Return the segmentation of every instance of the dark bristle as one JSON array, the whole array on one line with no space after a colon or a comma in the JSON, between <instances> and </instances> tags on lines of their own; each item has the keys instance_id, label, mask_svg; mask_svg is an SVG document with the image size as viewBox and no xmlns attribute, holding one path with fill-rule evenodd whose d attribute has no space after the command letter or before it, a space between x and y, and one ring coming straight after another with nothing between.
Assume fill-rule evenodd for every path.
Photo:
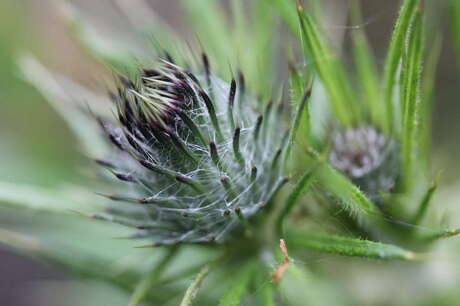
<instances>
[{"instance_id":1,"label":"dark bristle","mask_svg":"<svg viewBox=\"0 0 460 306\"><path fill-rule=\"evenodd\" d=\"M164 52L166 60L171 63L174 64L175 62L170 53L166 51Z\"/></svg>"},{"instance_id":2,"label":"dark bristle","mask_svg":"<svg viewBox=\"0 0 460 306\"><path fill-rule=\"evenodd\" d=\"M182 183L188 183L188 181L186 177L181 175L177 175L176 178L176 180Z\"/></svg>"},{"instance_id":3,"label":"dark bristle","mask_svg":"<svg viewBox=\"0 0 460 306\"><path fill-rule=\"evenodd\" d=\"M234 209L234 210L236 214L241 220L244 219L244 216L240 207L239 206Z\"/></svg>"},{"instance_id":4,"label":"dark bristle","mask_svg":"<svg viewBox=\"0 0 460 306\"><path fill-rule=\"evenodd\" d=\"M281 116L284 114L284 105L283 100L282 100L278 103L277 108L276 110L278 115Z\"/></svg>"},{"instance_id":5,"label":"dark bristle","mask_svg":"<svg viewBox=\"0 0 460 306\"><path fill-rule=\"evenodd\" d=\"M210 67L209 60L206 54L204 53L202 53L202 59L205 72L206 79L208 86L211 84L210 75Z\"/></svg>"},{"instance_id":6,"label":"dark bristle","mask_svg":"<svg viewBox=\"0 0 460 306\"><path fill-rule=\"evenodd\" d=\"M265 121L264 119L263 135L262 135L264 142L267 138L268 134L269 126L271 122L270 120L273 106L273 102L271 99L267 104L265 108L264 115Z\"/></svg>"},{"instance_id":7,"label":"dark bristle","mask_svg":"<svg viewBox=\"0 0 460 306\"><path fill-rule=\"evenodd\" d=\"M236 141L238 145L239 143L239 139L241 131L241 128L239 127L237 127L234 132L234 136L233 138L235 143Z\"/></svg>"},{"instance_id":8,"label":"dark bristle","mask_svg":"<svg viewBox=\"0 0 460 306\"><path fill-rule=\"evenodd\" d=\"M265 110L264 115L267 119L270 114L273 106L273 102L271 99L267 104Z\"/></svg>"},{"instance_id":9,"label":"dark bristle","mask_svg":"<svg viewBox=\"0 0 460 306\"><path fill-rule=\"evenodd\" d=\"M97 120L112 144L114 144L116 147L122 151L125 151L124 146L122 140L122 136L116 132L114 127L100 118L97 118Z\"/></svg>"},{"instance_id":10,"label":"dark bristle","mask_svg":"<svg viewBox=\"0 0 460 306\"><path fill-rule=\"evenodd\" d=\"M228 121L229 119L231 129L234 129L235 125L234 120L233 110L235 97L236 93L236 83L235 79L232 79L229 92L228 99L228 108L227 113L228 111Z\"/></svg>"},{"instance_id":11,"label":"dark bristle","mask_svg":"<svg viewBox=\"0 0 460 306\"><path fill-rule=\"evenodd\" d=\"M263 121L263 115L259 115L259 118L258 116L254 132L254 139L257 140L259 136L260 132L260 128Z\"/></svg>"},{"instance_id":12,"label":"dark bristle","mask_svg":"<svg viewBox=\"0 0 460 306\"><path fill-rule=\"evenodd\" d=\"M192 104L192 107L198 107L197 100L197 96L195 92L191 87L188 82L184 79L185 80L179 80L175 85L174 87L177 92L181 94L180 96L183 101L179 101L182 102L187 102L191 100ZM183 106L181 107L187 106L187 104L179 103Z\"/></svg>"},{"instance_id":13,"label":"dark bristle","mask_svg":"<svg viewBox=\"0 0 460 306\"><path fill-rule=\"evenodd\" d=\"M245 79L243 74L240 70L238 73L239 92L238 103L238 109L240 112L241 113L243 109L242 108L245 97L245 89L246 91L245 84Z\"/></svg>"},{"instance_id":14,"label":"dark bristle","mask_svg":"<svg viewBox=\"0 0 460 306\"><path fill-rule=\"evenodd\" d=\"M282 148L279 148L276 152L274 156L272 164L272 168L276 168L278 164L282 151Z\"/></svg>"},{"instance_id":15,"label":"dark bristle","mask_svg":"<svg viewBox=\"0 0 460 306\"><path fill-rule=\"evenodd\" d=\"M236 159L240 165L244 165L244 159L240 151L240 134L241 130L240 127L237 127L234 132L233 139L233 151Z\"/></svg>"},{"instance_id":16,"label":"dark bristle","mask_svg":"<svg viewBox=\"0 0 460 306\"><path fill-rule=\"evenodd\" d=\"M135 87L134 83L130 80L127 78L123 76L118 76L118 78L120 82L125 88L130 89L134 89Z\"/></svg>"},{"instance_id":17,"label":"dark bristle","mask_svg":"<svg viewBox=\"0 0 460 306\"><path fill-rule=\"evenodd\" d=\"M109 161L100 159L95 159L94 161L99 165L101 166L115 169L116 168L115 164Z\"/></svg>"},{"instance_id":18,"label":"dark bristle","mask_svg":"<svg viewBox=\"0 0 460 306\"><path fill-rule=\"evenodd\" d=\"M153 163L149 161L145 160L139 160L139 163L146 168L150 170L153 170L155 168Z\"/></svg>"},{"instance_id":19,"label":"dark bristle","mask_svg":"<svg viewBox=\"0 0 460 306\"><path fill-rule=\"evenodd\" d=\"M190 71L185 71L185 74L196 84L194 85L201 86L199 81L194 74Z\"/></svg>"},{"instance_id":20,"label":"dark bristle","mask_svg":"<svg viewBox=\"0 0 460 306\"><path fill-rule=\"evenodd\" d=\"M232 79L229 92L229 99L228 97L229 104L233 106L236 92L236 83L235 79Z\"/></svg>"},{"instance_id":21,"label":"dark bristle","mask_svg":"<svg viewBox=\"0 0 460 306\"><path fill-rule=\"evenodd\" d=\"M210 98L204 90L200 90L199 94L205 103L206 106L211 119L211 121L216 131L217 136L219 140L223 140L223 136L221 132L219 123L217 117L216 113L215 108Z\"/></svg>"},{"instance_id":22,"label":"dark bristle","mask_svg":"<svg viewBox=\"0 0 460 306\"><path fill-rule=\"evenodd\" d=\"M131 134L127 133L125 133L125 137L130 145L137 151L139 152L143 152L144 151L141 146L135 138Z\"/></svg>"},{"instance_id":23,"label":"dark bristle","mask_svg":"<svg viewBox=\"0 0 460 306\"><path fill-rule=\"evenodd\" d=\"M135 178L130 174L124 173L116 173L115 171L114 175L119 179L123 181L130 182L135 182Z\"/></svg>"},{"instance_id":24,"label":"dark bristle","mask_svg":"<svg viewBox=\"0 0 460 306\"><path fill-rule=\"evenodd\" d=\"M237 195L231 185L231 183L229 177L225 177L227 176L221 178L221 183L228 194L228 200L230 200L234 199Z\"/></svg>"},{"instance_id":25,"label":"dark bristle","mask_svg":"<svg viewBox=\"0 0 460 306\"><path fill-rule=\"evenodd\" d=\"M211 158L215 165L219 167L220 166L220 162L218 153L216 145L214 142L210 142L209 146L210 148L210 154Z\"/></svg>"},{"instance_id":26,"label":"dark bristle","mask_svg":"<svg viewBox=\"0 0 460 306\"><path fill-rule=\"evenodd\" d=\"M203 90L200 90L199 94L200 96L204 101L209 110L213 112L215 115L215 111L214 106L210 98L207 93Z\"/></svg>"},{"instance_id":27,"label":"dark bristle","mask_svg":"<svg viewBox=\"0 0 460 306\"><path fill-rule=\"evenodd\" d=\"M109 97L112 102L116 104L119 98L119 95L112 91L109 91L108 94Z\"/></svg>"},{"instance_id":28,"label":"dark bristle","mask_svg":"<svg viewBox=\"0 0 460 306\"><path fill-rule=\"evenodd\" d=\"M175 175L177 175L172 171L171 171L159 166L154 163L147 160L138 160L141 165L150 170L157 173L171 177L172 177Z\"/></svg>"},{"instance_id":29,"label":"dark bristle","mask_svg":"<svg viewBox=\"0 0 460 306\"><path fill-rule=\"evenodd\" d=\"M175 179L179 182L187 185L194 189L196 192L201 193L205 192L205 190L203 186L198 182L189 177L179 174L175 176Z\"/></svg>"},{"instance_id":30,"label":"dark bristle","mask_svg":"<svg viewBox=\"0 0 460 306\"><path fill-rule=\"evenodd\" d=\"M251 170L251 181L253 181L257 178L257 174L258 170L256 166L253 166Z\"/></svg>"},{"instance_id":31,"label":"dark bristle","mask_svg":"<svg viewBox=\"0 0 460 306\"><path fill-rule=\"evenodd\" d=\"M161 74L158 70L154 69L143 69L143 76L146 77L150 78L153 77L157 77L161 75Z\"/></svg>"},{"instance_id":32,"label":"dark bristle","mask_svg":"<svg viewBox=\"0 0 460 306\"><path fill-rule=\"evenodd\" d=\"M244 94L245 90L245 79L243 74L241 70L239 70L238 73L238 83L240 84L239 89L240 87L240 94Z\"/></svg>"},{"instance_id":33,"label":"dark bristle","mask_svg":"<svg viewBox=\"0 0 460 306\"><path fill-rule=\"evenodd\" d=\"M167 131L165 132L162 127L158 128L152 128L150 131L153 137L161 144L166 147L167 146L170 144L169 140L167 136Z\"/></svg>"},{"instance_id":34,"label":"dark bristle","mask_svg":"<svg viewBox=\"0 0 460 306\"><path fill-rule=\"evenodd\" d=\"M95 193L98 195L104 197L113 201L118 201L135 203L139 203L141 202L137 199L132 198L130 197L119 195L111 195L100 193Z\"/></svg>"}]
</instances>

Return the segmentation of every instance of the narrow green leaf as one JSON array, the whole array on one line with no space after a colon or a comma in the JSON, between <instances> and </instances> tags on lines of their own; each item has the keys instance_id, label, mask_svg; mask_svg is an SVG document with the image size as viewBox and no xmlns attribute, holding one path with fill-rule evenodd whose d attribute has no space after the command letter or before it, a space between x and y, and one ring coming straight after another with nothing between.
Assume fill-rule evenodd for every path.
<instances>
[{"instance_id":1,"label":"narrow green leaf","mask_svg":"<svg viewBox=\"0 0 460 306\"><path fill-rule=\"evenodd\" d=\"M302 232L299 231L295 232L289 232L287 236L288 245L292 248L303 248L310 249L321 252L339 255L360 257L387 260L399 259L400 260L415 260L420 259L420 255L403 249L397 246L372 241L346 237L330 235L309 233L304 231Z\"/></svg>"},{"instance_id":2,"label":"narrow green leaf","mask_svg":"<svg viewBox=\"0 0 460 306\"><path fill-rule=\"evenodd\" d=\"M429 205L434 194L437 188L437 183L438 177L427 190L414 217L412 224L417 225L422 221L428 210Z\"/></svg>"},{"instance_id":3,"label":"narrow green leaf","mask_svg":"<svg viewBox=\"0 0 460 306\"><path fill-rule=\"evenodd\" d=\"M403 62L403 79L401 80L403 97L403 112L402 125L401 148L402 159L401 157L402 168L403 186L408 189L413 180L412 178L415 173L415 160L418 147L416 140L419 136L418 125L418 120L420 113L420 101L421 75L423 60L424 31L423 30L423 17L422 12L417 11L413 19L410 33L407 38L407 47Z\"/></svg>"},{"instance_id":4,"label":"narrow green leaf","mask_svg":"<svg viewBox=\"0 0 460 306\"><path fill-rule=\"evenodd\" d=\"M236 306L241 304L241 300L247 291L250 282L253 276L254 268L253 264L248 264L240 268L236 276L234 277L234 281L232 281L230 286L227 290L226 293L221 300L219 304L221 306Z\"/></svg>"},{"instance_id":5,"label":"narrow green leaf","mask_svg":"<svg viewBox=\"0 0 460 306\"><path fill-rule=\"evenodd\" d=\"M380 214L376 205L355 185L350 180L327 163L324 159L324 157L319 156L318 153L310 152L314 160L318 165L315 171L315 178L319 185L337 198L339 202L348 213L359 221L363 221L372 219L381 215Z\"/></svg>"},{"instance_id":6,"label":"narrow green leaf","mask_svg":"<svg viewBox=\"0 0 460 306\"><path fill-rule=\"evenodd\" d=\"M294 115L298 122L297 130L293 134L292 141L296 142L300 147L307 146L311 127L310 124L310 106L308 102L303 100L304 96L308 99L310 98L304 95L312 89L314 80L312 76L308 74L302 75L294 65L290 65L290 97L292 108L296 110L296 113ZM296 135L300 135L300 137L295 137ZM306 102L306 104L304 105L301 104Z\"/></svg>"},{"instance_id":7,"label":"narrow green leaf","mask_svg":"<svg viewBox=\"0 0 460 306\"><path fill-rule=\"evenodd\" d=\"M305 81L306 77L303 77L298 70L294 65L289 65L290 71L290 96L292 102L297 104L293 106L295 107L302 98L305 93L306 89L306 83Z\"/></svg>"},{"instance_id":8,"label":"narrow green leaf","mask_svg":"<svg viewBox=\"0 0 460 306\"><path fill-rule=\"evenodd\" d=\"M180 306L188 306L192 305L193 301L195 298L200 288L202 283L208 274L210 269L209 263L208 265L207 263L200 271L187 289L185 294L181 302Z\"/></svg>"},{"instance_id":9,"label":"narrow green leaf","mask_svg":"<svg viewBox=\"0 0 460 306\"><path fill-rule=\"evenodd\" d=\"M294 119L292 123L291 127L289 131L288 148L285 152L285 162L290 158L292 147L296 139L296 136L301 125L303 129L302 132L306 132L306 124L308 127L309 116L308 103L307 103L311 95L311 91L309 88L303 95L303 96L299 101L296 107L294 115ZM302 137L306 137L308 135L301 133Z\"/></svg>"},{"instance_id":10,"label":"narrow green leaf","mask_svg":"<svg viewBox=\"0 0 460 306\"><path fill-rule=\"evenodd\" d=\"M272 283L266 283L261 290L261 291L258 295L259 298L261 302L261 305L266 306L275 306L274 291L274 289Z\"/></svg>"},{"instance_id":11,"label":"narrow green leaf","mask_svg":"<svg viewBox=\"0 0 460 306\"><path fill-rule=\"evenodd\" d=\"M363 90L363 95L364 101L368 106L372 122L381 128L385 128L385 108L382 107L381 98L381 92L379 84L380 81L377 72L376 61L366 36L362 27L360 27L352 32L354 55L355 63L360 83ZM354 1L354 4L352 12L353 22L356 24L363 24L358 1Z\"/></svg>"},{"instance_id":12,"label":"narrow green leaf","mask_svg":"<svg viewBox=\"0 0 460 306\"><path fill-rule=\"evenodd\" d=\"M434 96L434 89L436 77L436 73L442 46L442 39L439 33L428 51L428 55L424 69L424 74L423 78L421 103L419 120L420 138L420 157L424 157L426 159L425 164L429 166L432 154L431 150L432 146L431 144L432 134L432 119Z\"/></svg>"},{"instance_id":13,"label":"narrow green leaf","mask_svg":"<svg viewBox=\"0 0 460 306\"><path fill-rule=\"evenodd\" d=\"M331 106L340 122L347 126L352 125L356 119L360 117L361 110L360 109L348 79L346 76L345 69L337 56L332 50L328 43L324 41L323 36L319 32L316 25L311 17L305 13L302 7L298 7L298 14L301 34L301 38L304 49L306 59L312 61L316 71L330 98Z\"/></svg>"},{"instance_id":14,"label":"narrow green leaf","mask_svg":"<svg viewBox=\"0 0 460 306\"><path fill-rule=\"evenodd\" d=\"M289 80L290 84L290 93L291 109L295 111L291 115L295 118L292 122L287 150L285 154L285 163L287 166L287 172L290 176L295 177L304 173L306 169L297 166L301 164L307 165L305 155L302 149L313 145L313 128L311 121L311 103L309 102L310 98L306 95L313 88L314 79L312 75L306 73L302 74L292 62L294 60L289 60L290 64L289 65L290 76Z\"/></svg>"},{"instance_id":15,"label":"narrow green leaf","mask_svg":"<svg viewBox=\"0 0 460 306\"><path fill-rule=\"evenodd\" d=\"M392 130L395 128L394 115L394 107L393 98L394 92L397 82L398 69L400 65L404 44L404 38L409 29L411 19L420 4L420 0L405 0L400 10L392 36L384 68L384 102L386 109L386 113L387 117L386 122L386 126L387 130Z\"/></svg>"},{"instance_id":16,"label":"narrow green leaf","mask_svg":"<svg viewBox=\"0 0 460 306\"><path fill-rule=\"evenodd\" d=\"M437 230L425 235L421 236L419 239L426 242L433 242L440 239L450 238L456 236L460 234L460 229L453 229L455 230L448 229L444 229L442 230Z\"/></svg>"},{"instance_id":17,"label":"narrow green leaf","mask_svg":"<svg viewBox=\"0 0 460 306\"><path fill-rule=\"evenodd\" d=\"M455 44L456 51L458 52L457 63L460 67L460 2L457 0L450 0L449 6L449 10L451 15L451 22L452 26L453 40Z\"/></svg>"},{"instance_id":18,"label":"narrow green leaf","mask_svg":"<svg viewBox=\"0 0 460 306\"><path fill-rule=\"evenodd\" d=\"M277 220L277 224L278 234L283 232L282 228L284 219L289 215L295 205L301 197L311 185L314 180L314 169L305 173L300 180L294 187L289 195L289 196L281 211L280 215L279 215Z\"/></svg>"},{"instance_id":19,"label":"narrow green leaf","mask_svg":"<svg viewBox=\"0 0 460 306\"><path fill-rule=\"evenodd\" d=\"M136 306L140 304L147 296L149 292L161 276L164 270L169 266L170 262L174 259L176 254L177 254L178 248L176 245L166 252L160 262L156 263L144 278L137 284L133 293L130 299L129 306Z\"/></svg>"}]
</instances>

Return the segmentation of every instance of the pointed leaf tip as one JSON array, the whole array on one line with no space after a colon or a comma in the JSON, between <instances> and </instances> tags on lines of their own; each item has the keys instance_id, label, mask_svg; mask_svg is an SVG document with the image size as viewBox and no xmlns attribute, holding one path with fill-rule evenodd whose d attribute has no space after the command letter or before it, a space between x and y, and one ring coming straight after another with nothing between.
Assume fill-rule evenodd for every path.
<instances>
[{"instance_id":1,"label":"pointed leaf tip","mask_svg":"<svg viewBox=\"0 0 460 306\"><path fill-rule=\"evenodd\" d=\"M304 10L301 3L301 0L296 0L296 2L297 10L302 13L304 12Z\"/></svg>"}]
</instances>

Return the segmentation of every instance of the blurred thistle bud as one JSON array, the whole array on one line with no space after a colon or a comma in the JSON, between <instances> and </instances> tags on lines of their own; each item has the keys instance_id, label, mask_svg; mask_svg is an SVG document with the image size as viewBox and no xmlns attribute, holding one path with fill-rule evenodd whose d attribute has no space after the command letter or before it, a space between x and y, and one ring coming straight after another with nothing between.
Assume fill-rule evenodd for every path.
<instances>
[{"instance_id":1,"label":"blurred thistle bud","mask_svg":"<svg viewBox=\"0 0 460 306\"><path fill-rule=\"evenodd\" d=\"M334 167L342 172L347 176L367 194L371 198L375 200L379 199L379 192L387 192L391 190L395 183L398 173L398 148L396 142L378 131L374 127L368 126L362 126L360 127L338 132L334 134L332 150L329 155L329 160Z\"/></svg>"},{"instance_id":2,"label":"blurred thistle bud","mask_svg":"<svg viewBox=\"0 0 460 306\"><path fill-rule=\"evenodd\" d=\"M204 55L204 75L196 75L175 65L170 61L161 61L156 69L143 69L135 81L121 77L117 91L111 94L117 110L117 122L99 121L113 146L113 154L106 160L99 160L100 164L111 169L117 179L130 183L134 187L132 195L113 195L108 197L113 200L132 203L113 206L108 213L98 214L93 217L128 225L138 229L135 237L152 239L155 245L190 243L221 242L243 224L247 227L248 220L269 203L276 192L286 181L282 176L283 160L281 156L287 142L282 121L278 112L273 111L270 102L261 116L255 112L260 103L245 91L242 76L238 88L235 80L228 84L211 74L208 61Z\"/></svg>"}]
</instances>

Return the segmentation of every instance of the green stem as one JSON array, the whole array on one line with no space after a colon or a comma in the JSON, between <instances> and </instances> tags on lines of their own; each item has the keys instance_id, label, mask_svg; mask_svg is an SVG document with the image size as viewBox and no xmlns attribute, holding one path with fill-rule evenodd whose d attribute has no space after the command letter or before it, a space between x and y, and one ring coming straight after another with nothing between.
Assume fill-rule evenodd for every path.
<instances>
[{"instance_id":1,"label":"green stem","mask_svg":"<svg viewBox=\"0 0 460 306\"><path fill-rule=\"evenodd\" d=\"M208 274L211 267L211 264L206 264L200 271L192 282L191 284L186 291L186 292L181 302L180 306L187 306L192 305L193 300L195 299L196 295L200 288L202 283Z\"/></svg>"},{"instance_id":2,"label":"green stem","mask_svg":"<svg viewBox=\"0 0 460 306\"><path fill-rule=\"evenodd\" d=\"M136 306L140 304L145 298L152 287L157 281L169 264L175 257L179 247L175 246L168 250L168 251L160 261L159 263L155 265L151 271L146 276L136 287L130 299L129 306Z\"/></svg>"}]
</instances>

